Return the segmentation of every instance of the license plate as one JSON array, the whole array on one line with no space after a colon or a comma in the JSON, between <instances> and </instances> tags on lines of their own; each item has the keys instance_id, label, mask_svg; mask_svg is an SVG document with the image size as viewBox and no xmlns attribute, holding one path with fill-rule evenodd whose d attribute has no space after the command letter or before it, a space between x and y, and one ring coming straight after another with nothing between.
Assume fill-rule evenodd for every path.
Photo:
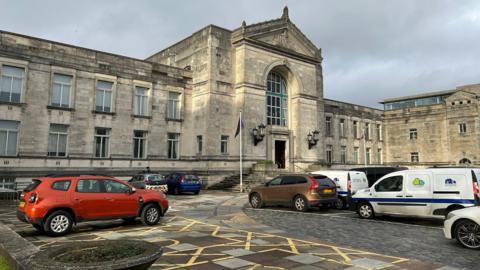
<instances>
[{"instance_id":1,"label":"license plate","mask_svg":"<svg viewBox=\"0 0 480 270\"><path fill-rule=\"evenodd\" d=\"M324 189L324 193L332 193L333 191L333 189Z\"/></svg>"},{"instance_id":2,"label":"license plate","mask_svg":"<svg viewBox=\"0 0 480 270\"><path fill-rule=\"evenodd\" d=\"M25 206L25 202L20 202L19 205L19 207L23 208Z\"/></svg>"}]
</instances>

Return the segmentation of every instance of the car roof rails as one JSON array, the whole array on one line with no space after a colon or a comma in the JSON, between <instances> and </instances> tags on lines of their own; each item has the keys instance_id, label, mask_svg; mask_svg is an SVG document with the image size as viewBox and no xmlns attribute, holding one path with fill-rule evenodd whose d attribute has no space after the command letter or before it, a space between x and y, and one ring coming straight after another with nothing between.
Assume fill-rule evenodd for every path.
<instances>
[{"instance_id":1,"label":"car roof rails","mask_svg":"<svg viewBox=\"0 0 480 270\"><path fill-rule=\"evenodd\" d=\"M45 177L56 177L54 178L63 177L75 177L87 175L90 176L96 176L113 177L110 175L93 173L51 173L44 176Z\"/></svg>"}]
</instances>

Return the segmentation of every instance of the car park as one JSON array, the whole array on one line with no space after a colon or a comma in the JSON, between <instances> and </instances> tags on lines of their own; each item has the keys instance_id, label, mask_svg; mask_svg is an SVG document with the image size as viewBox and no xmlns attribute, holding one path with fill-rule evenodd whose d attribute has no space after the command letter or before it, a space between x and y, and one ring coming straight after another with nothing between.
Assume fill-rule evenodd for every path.
<instances>
[{"instance_id":1,"label":"car park","mask_svg":"<svg viewBox=\"0 0 480 270\"><path fill-rule=\"evenodd\" d=\"M444 223L444 234L447 239L456 239L459 243L465 247L473 249L480 249L480 207L470 207L450 212L447 217Z\"/></svg>"},{"instance_id":2,"label":"car park","mask_svg":"<svg viewBox=\"0 0 480 270\"><path fill-rule=\"evenodd\" d=\"M434 168L430 169L423 169L400 171L388 174L380 179L370 188L358 191L352 198L356 205L358 215L362 218L372 218L377 214L408 216L422 217L427 218L444 218L449 212L466 207L474 206L479 204L479 193L478 178L480 170L476 169L460 168Z\"/></svg>"},{"instance_id":3,"label":"car park","mask_svg":"<svg viewBox=\"0 0 480 270\"><path fill-rule=\"evenodd\" d=\"M170 193L177 195L181 193L189 192L190 193L199 194L202 186L200 179L197 175L190 173L177 172L169 174L166 178L168 187L169 194Z\"/></svg>"},{"instance_id":4,"label":"car park","mask_svg":"<svg viewBox=\"0 0 480 270\"><path fill-rule=\"evenodd\" d=\"M362 172L342 170L326 170L322 171L315 171L310 174L317 175L324 175L328 177L334 181L337 186L338 200L335 205L337 209L344 209L348 208L349 204L349 196L355 194L358 190L368 188L368 181L366 175Z\"/></svg>"},{"instance_id":5,"label":"car park","mask_svg":"<svg viewBox=\"0 0 480 270\"><path fill-rule=\"evenodd\" d=\"M128 182L133 186L139 189L149 189L158 190L163 192L166 193L168 192L168 188L167 181L164 175L158 173L154 173L150 172L151 173L140 173L132 177Z\"/></svg>"},{"instance_id":6,"label":"car park","mask_svg":"<svg viewBox=\"0 0 480 270\"><path fill-rule=\"evenodd\" d=\"M322 175L282 175L275 178L263 185L252 188L249 194L249 202L253 208L261 208L266 205L282 205L293 206L296 211L308 211L310 207L319 206L326 206L335 204L337 197L336 184L330 179Z\"/></svg>"},{"instance_id":7,"label":"car park","mask_svg":"<svg viewBox=\"0 0 480 270\"><path fill-rule=\"evenodd\" d=\"M43 230L48 234L54 236L60 236L70 232L74 223L85 221L112 219L123 219L127 221L131 221L139 217L144 225L156 225L169 208L167 197L161 192L137 189L125 182L108 176L90 175L57 175L33 179L30 185L22 192L17 212L18 219L24 222L29 223L39 230Z\"/></svg>"}]
</instances>

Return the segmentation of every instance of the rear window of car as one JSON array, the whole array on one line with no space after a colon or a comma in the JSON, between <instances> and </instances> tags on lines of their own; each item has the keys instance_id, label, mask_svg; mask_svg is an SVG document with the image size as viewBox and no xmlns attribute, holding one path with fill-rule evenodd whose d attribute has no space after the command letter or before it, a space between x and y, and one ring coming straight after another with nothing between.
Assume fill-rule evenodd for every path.
<instances>
[{"instance_id":1,"label":"rear window of car","mask_svg":"<svg viewBox=\"0 0 480 270\"><path fill-rule=\"evenodd\" d=\"M187 180L194 180L198 181L198 177L194 175L185 175L184 179Z\"/></svg>"},{"instance_id":2,"label":"rear window of car","mask_svg":"<svg viewBox=\"0 0 480 270\"><path fill-rule=\"evenodd\" d=\"M33 179L31 183L24 189L24 191L29 192L34 190L37 186L41 184L41 180L35 179Z\"/></svg>"},{"instance_id":3,"label":"rear window of car","mask_svg":"<svg viewBox=\"0 0 480 270\"><path fill-rule=\"evenodd\" d=\"M315 175L317 176L313 176L313 177L317 182L320 186L323 186L334 187L337 185L331 179L325 176L319 175Z\"/></svg>"},{"instance_id":4,"label":"rear window of car","mask_svg":"<svg viewBox=\"0 0 480 270\"><path fill-rule=\"evenodd\" d=\"M59 181L55 181L52 185L51 188L55 190L63 191L67 191L69 189L71 182L70 180L63 180Z\"/></svg>"}]
</instances>

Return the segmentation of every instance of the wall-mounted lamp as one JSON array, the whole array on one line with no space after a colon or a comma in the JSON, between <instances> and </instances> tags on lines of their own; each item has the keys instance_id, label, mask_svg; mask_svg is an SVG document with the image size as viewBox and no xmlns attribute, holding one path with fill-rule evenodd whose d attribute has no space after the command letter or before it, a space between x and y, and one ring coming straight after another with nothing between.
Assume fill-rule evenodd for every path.
<instances>
[{"instance_id":1,"label":"wall-mounted lamp","mask_svg":"<svg viewBox=\"0 0 480 270\"><path fill-rule=\"evenodd\" d=\"M309 149L316 145L319 140L319 131L315 130L307 135L308 145L309 143ZM313 136L312 134L313 132Z\"/></svg>"},{"instance_id":2,"label":"wall-mounted lamp","mask_svg":"<svg viewBox=\"0 0 480 270\"><path fill-rule=\"evenodd\" d=\"M262 141L265 136L265 129L266 127L263 123L259 125L257 129L257 127L253 128L252 133L254 141L254 142L255 147L258 143L258 142Z\"/></svg>"}]
</instances>

